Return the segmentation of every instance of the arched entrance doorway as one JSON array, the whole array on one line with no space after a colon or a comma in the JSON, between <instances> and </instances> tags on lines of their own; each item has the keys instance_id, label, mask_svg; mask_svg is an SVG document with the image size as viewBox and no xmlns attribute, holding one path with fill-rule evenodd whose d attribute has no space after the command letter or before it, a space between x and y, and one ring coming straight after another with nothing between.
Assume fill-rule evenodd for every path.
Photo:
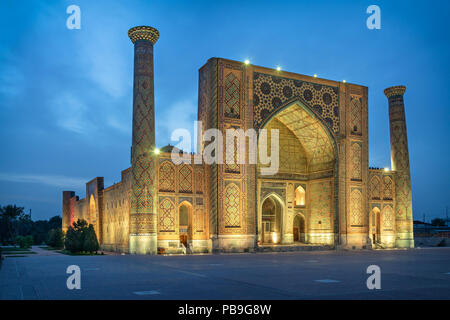
<instances>
[{"instance_id":1,"label":"arched entrance doorway","mask_svg":"<svg viewBox=\"0 0 450 320\"><path fill-rule=\"evenodd\" d=\"M381 241L381 228L380 209L376 207L375 206L372 210L371 217L372 222L371 227L372 241L375 245L375 243L380 243Z\"/></svg>"},{"instance_id":2,"label":"arched entrance doorway","mask_svg":"<svg viewBox=\"0 0 450 320\"><path fill-rule=\"evenodd\" d=\"M191 238L189 234L190 233L190 229L191 205L187 202L182 202L179 207L178 214L179 231L179 235L180 243L182 243L186 248L188 245L188 241Z\"/></svg>"},{"instance_id":3,"label":"arched entrance doorway","mask_svg":"<svg viewBox=\"0 0 450 320\"><path fill-rule=\"evenodd\" d=\"M334 196L339 188L338 169L336 139L329 123L322 118L318 108L313 109L298 99L278 109L263 122L262 129L258 135L258 161L256 175L257 180L258 206L262 209L267 193L275 193L280 195L280 202L286 205L284 228L278 238L284 244L300 241L316 244L333 244L339 231L338 218L338 198ZM268 238L267 233L268 227L262 225L262 220L266 220L261 209L258 214L258 242L267 244ZM305 221L299 217L294 220L300 209L308 214L308 235L306 240ZM298 230L297 237L294 232L294 227Z\"/></svg>"},{"instance_id":4,"label":"arched entrance doorway","mask_svg":"<svg viewBox=\"0 0 450 320\"><path fill-rule=\"evenodd\" d=\"M270 243L275 244L281 242L282 232L282 225L283 207L279 200L275 196L271 195L264 200L262 206L262 238L261 236L262 243Z\"/></svg>"},{"instance_id":5,"label":"arched entrance doorway","mask_svg":"<svg viewBox=\"0 0 450 320\"><path fill-rule=\"evenodd\" d=\"M293 232L294 242L298 242L305 243L305 221L304 217L300 214L297 214L294 218L293 227Z\"/></svg>"}]
</instances>

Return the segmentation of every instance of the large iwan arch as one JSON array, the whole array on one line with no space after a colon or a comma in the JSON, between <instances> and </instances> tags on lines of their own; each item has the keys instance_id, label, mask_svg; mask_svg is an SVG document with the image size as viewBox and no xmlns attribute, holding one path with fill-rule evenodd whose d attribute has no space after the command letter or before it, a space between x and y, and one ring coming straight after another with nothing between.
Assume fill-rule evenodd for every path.
<instances>
[{"instance_id":1,"label":"large iwan arch","mask_svg":"<svg viewBox=\"0 0 450 320\"><path fill-rule=\"evenodd\" d=\"M288 244L294 242L294 233L293 229L294 217L300 214L305 219L304 224L310 227L304 233L304 237L309 243L318 244L334 244L338 228L336 216L337 199L332 196L338 190L337 167L337 145L334 135L320 117L303 101L297 99L281 108L264 122L262 129L267 129L267 152L270 159L270 151L274 142L272 138L273 130L278 130L279 158L278 172L269 176L262 174L261 168L267 168L271 164L261 164L260 160L257 166L258 193L260 197L259 206L261 206L266 192L278 193L287 206L282 215L282 219L285 223L280 238L283 243ZM298 196L299 189L304 191L304 201L302 205L295 203ZM314 190L313 194L306 196L307 192L302 184L309 190ZM258 150L263 146L260 132ZM295 188L287 187L294 184ZM258 240L262 240L260 235Z\"/></svg>"}]
</instances>

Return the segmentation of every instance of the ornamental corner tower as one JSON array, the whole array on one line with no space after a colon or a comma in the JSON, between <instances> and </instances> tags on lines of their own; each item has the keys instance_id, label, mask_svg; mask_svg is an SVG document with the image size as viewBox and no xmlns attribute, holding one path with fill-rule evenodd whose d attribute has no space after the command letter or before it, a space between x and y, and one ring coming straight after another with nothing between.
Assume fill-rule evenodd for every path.
<instances>
[{"instance_id":1,"label":"ornamental corner tower","mask_svg":"<svg viewBox=\"0 0 450 320\"><path fill-rule=\"evenodd\" d=\"M395 173L394 182L395 180L395 200L396 242L396 247L409 248L414 248L413 225L412 205L411 184L409 157L406 123L403 97L406 87L404 86L395 86L384 89L384 93L388 99L389 107L390 136L391 154L391 165L392 169Z\"/></svg>"},{"instance_id":2,"label":"ornamental corner tower","mask_svg":"<svg viewBox=\"0 0 450 320\"><path fill-rule=\"evenodd\" d=\"M153 151L155 147L154 86L153 47L159 37L159 30L146 26L138 26L128 30L128 35L134 45L133 114L131 160L131 188L130 193L129 252L133 254L157 254L157 213L155 209L156 196L155 179L155 156Z\"/></svg>"}]
</instances>

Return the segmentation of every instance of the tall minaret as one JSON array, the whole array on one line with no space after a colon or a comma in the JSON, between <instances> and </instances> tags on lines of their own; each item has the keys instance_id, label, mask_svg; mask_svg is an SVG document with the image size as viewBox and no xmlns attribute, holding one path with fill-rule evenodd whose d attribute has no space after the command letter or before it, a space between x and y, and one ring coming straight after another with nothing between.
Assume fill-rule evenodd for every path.
<instances>
[{"instance_id":1,"label":"tall minaret","mask_svg":"<svg viewBox=\"0 0 450 320\"><path fill-rule=\"evenodd\" d=\"M390 132L391 154L391 163L392 169L395 173L394 178L395 182L396 242L396 247L407 248L414 248L413 226L412 203L410 170L408 144L403 96L406 89L406 86L394 86L383 90L388 99L389 107Z\"/></svg>"},{"instance_id":2,"label":"tall minaret","mask_svg":"<svg viewBox=\"0 0 450 320\"><path fill-rule=\"evenodd\" d=\"M139 26L129 29L128 34L134 45L134 74L133 97L133 115L132 138L131 160L132 182L130 198L131 205L130 216L130 228L129 251L133 254L157 254L157 214L156 209L155 170L156 164L154 151L155 147L154 88L153 47L159 37L159 30L146 26Z\"/></svg>"}]
</instances>

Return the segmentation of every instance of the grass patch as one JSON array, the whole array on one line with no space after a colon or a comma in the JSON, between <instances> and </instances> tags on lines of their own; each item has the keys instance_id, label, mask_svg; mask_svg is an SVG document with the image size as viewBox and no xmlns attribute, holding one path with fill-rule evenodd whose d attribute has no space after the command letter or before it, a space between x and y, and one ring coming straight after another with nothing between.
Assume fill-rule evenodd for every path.
<instances>
[{"instance_id":1,"label":"grass patch","mask_svg":"<svg viewBox=\"0 0 450 320\"><path fill-rule=\"evenodd\" d=\"M34 252L29 249L22 248L18 247L1 247L3 257L16 257L16 255L20 255L17 257L26 257L26 255L32 254L36 254L36 252Z\"/></svg>"},{"instance_id":2,"label":"grass patch","mask_svg":"<svg viewBox=\"0 0 450 320\"><path fill-rule=\"evenodd\" d=\"M105 255L101 253L92 253L92 254L87 252L83 252L73 253L67 250L58 250L55 252L58 252L62 254L74 256L90 256L101 255Z\"/></svg>"},{"instance_id":3,"label":"grass patch","mask_svg":"<svg viewBox=\"0 0 450 320\"><path fill-rule=\"evenodd\" d=\"M21 254L36 254L36 252L30 251L11 251L9 252L3 252L2 254L6 256L8 255Z\"/></svg>"},{"instance_id":4,"label":"grass patch","mask_svg":"<svg viewBox=\"0 0 450 320\"><path fill-rule=\"evenodd\" d=\"M29 251L32 252L30 251L32 250L23 248L17 247L2 247L1 249L3 253L8 252L22 251L21 252Z\"/></svg>"}]
</instances>

